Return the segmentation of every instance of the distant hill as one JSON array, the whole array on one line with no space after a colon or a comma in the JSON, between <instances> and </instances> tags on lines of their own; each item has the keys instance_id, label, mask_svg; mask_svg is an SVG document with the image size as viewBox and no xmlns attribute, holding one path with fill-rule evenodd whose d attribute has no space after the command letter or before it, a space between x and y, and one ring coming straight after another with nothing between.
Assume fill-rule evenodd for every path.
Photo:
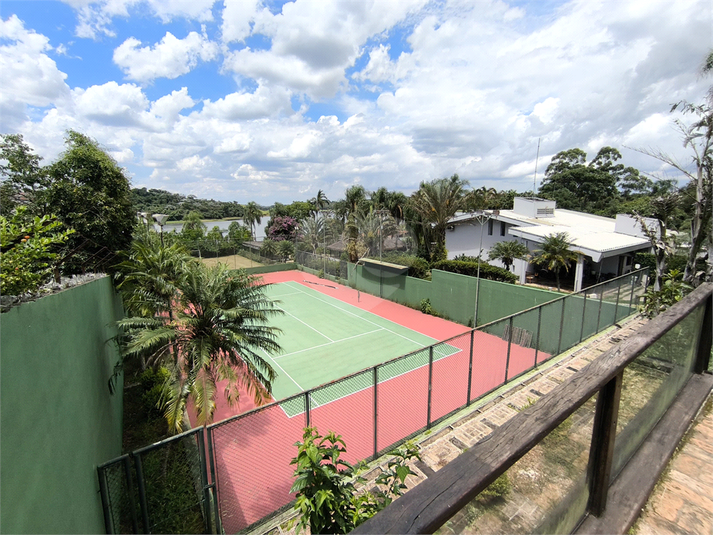
<instances>
[{"instance_id":1,"label":"distant hill","mask_svg":"<svg viewBox=\"0 0 713 535\"><path fill-rule=\"evenodd\" d=\"M131 192L134 205L137 211L143 212L168 214L168 221L176 221L183 220L192 210L200 213L202 219L238 218L243 216L243 206L235 201L230 202L218 201L211 199L199 199L192 195L187 196L158 189L132 188Z\"/></svg>"}]
</instances>

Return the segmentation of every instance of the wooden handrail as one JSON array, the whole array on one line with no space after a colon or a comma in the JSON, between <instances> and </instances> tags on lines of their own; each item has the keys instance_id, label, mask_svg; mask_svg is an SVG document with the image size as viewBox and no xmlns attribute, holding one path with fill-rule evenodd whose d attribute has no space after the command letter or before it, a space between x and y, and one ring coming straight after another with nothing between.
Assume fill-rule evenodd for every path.
<instances>
[{"instance_id":1,"label":"wooden handrail","mask_svg":"<svg viewBox=\"0 0 713 535\"><path fill-rule=\"evenodd\" d=\"M710 309L713 292L713 282L701 285L688 296L649 322L637 332L599 357L564 383L558 386L534 405L519 413L489 435L352 532L357 535L371 533L432 533L459 511L575 411L623 371L630 363L698 307L707 304Z\"/></svg>"}]
</instances>

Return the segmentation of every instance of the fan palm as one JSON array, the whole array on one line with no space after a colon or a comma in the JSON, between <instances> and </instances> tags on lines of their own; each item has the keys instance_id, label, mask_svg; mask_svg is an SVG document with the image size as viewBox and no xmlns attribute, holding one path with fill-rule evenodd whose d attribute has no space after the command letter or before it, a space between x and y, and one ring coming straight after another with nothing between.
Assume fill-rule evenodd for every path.
<instances>
[{"instance_id":1,"label":"fan palm","mask_svg":"<svg viewBox=\"0 0 713 535\"><path fill-rule=\"evenodd\" d=\"M265 296L265 286L243 271L232 271L222 264L209 268L200 263L189 263L176 283L178 292L172 307L172 318L167 314L158 314L152 317L134 317L121 320L119 324L129 336L125 352L130 355L149 354L152 364L164 366L169 372L169 378L163 386L161 406L171 431L178 432L182 430L187 400L191 398L195 405L198 423L204 425L212 420L219 381L227 381L224 394L231 405L238 401L240 391L244 390L253 396L257 405L269 400L272 382L276 376L276 372L259 352L266 354L280 352L280 347L276 340L279 329L268 325L268 318L282 312Z\"/></svg>"},{"instance_id":2,"label":"fan palm","mask_svg":"<svg viewBox=\"0 0 713 535\"><path fill-rule=\"evenodd\" d=\"M558 292L560 289L560 271L563 267L568 273L570 263L577 260L578 256L575 252L569 249L570 244L567 232L562 232L546 236L541 249L537 250L533 262L539 265L544 266L549 270L555 272Z\"/></svg>"},{"instance_id":3,"label":"fan palm","mask_svg":"<svg viewBox=\"0 0 713 535\"><path fill-rule=\"evenodd\" d=\"M527 247L523 244L513 240L513 241L498 242L489 250L489 260L500 260L504 265L508 271L513 264L515 259L525 259L529 251Z\"/></svg>"}]
</instances>

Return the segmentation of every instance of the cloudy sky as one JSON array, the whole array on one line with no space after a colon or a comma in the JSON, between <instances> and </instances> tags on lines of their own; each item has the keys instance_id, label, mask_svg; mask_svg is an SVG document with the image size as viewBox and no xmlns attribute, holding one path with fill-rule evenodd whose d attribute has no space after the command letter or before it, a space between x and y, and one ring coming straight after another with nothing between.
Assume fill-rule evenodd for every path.
<instances>
[{"instance_id":1,"label":"cloudy sky","mask_svg":"<svg viewBox=\"0 0 713 535\"><path fill-rule=\"evenodd\" d=\"M565 1L405 0L297 1L257 0L68 0L55 2L2 0L0 7L0 133L19 133L48 162L62 151L64 131L72 128L97 139L130 174L133 186L155 188L215 199L267 204L309 199L320 189L336 201L351 184L362 184L370 191L382 186L410 194L420 181L458 174L473 185L525 191L532 188L538 140L541 144L538 177L556 152L578 146L592 156L605 144L619 148L626 164L673 177L658 162L624 147L664 149L686 162L687 154L672 123L671 104L682 99L700 102L713 81L697 73L713 41L713 4L708 0Z\"/></svg>"}]
</instances>

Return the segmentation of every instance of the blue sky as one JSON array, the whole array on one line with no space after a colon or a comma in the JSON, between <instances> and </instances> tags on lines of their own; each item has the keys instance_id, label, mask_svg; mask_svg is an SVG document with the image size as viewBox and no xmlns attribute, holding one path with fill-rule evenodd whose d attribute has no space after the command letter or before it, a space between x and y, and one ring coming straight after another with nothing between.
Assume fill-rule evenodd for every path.
<instances>
[{"instance_id":1,"label":"blue sky","mask_svg":"<svg viewBox=\"0 0 713 535\"><path fill-rule=\"evenodd\" d=\"M19 2L3 0L0 6L0 133L18 133L49 162L61 152L65 130L76 129L98 140L127 171L134 185L212 198L266 204L311 198L319 188L336 200L354 183L375 191L380 185L410 194L420 182L458 173L475 187L526 190L532 187L537 141L541 138L540 178L553 154L577 146L594 156L603 145L620 149L626 163L654 176L672 177L671 171L632 149L660 148L685 162L687 156L673 125L670 104L682 99L701 101L711 83L697 72L712 43L713 8L708 0L582 0L567 2L514 0L293 1L229 0L80 0Z\"/></svg>"}]
</instances>

